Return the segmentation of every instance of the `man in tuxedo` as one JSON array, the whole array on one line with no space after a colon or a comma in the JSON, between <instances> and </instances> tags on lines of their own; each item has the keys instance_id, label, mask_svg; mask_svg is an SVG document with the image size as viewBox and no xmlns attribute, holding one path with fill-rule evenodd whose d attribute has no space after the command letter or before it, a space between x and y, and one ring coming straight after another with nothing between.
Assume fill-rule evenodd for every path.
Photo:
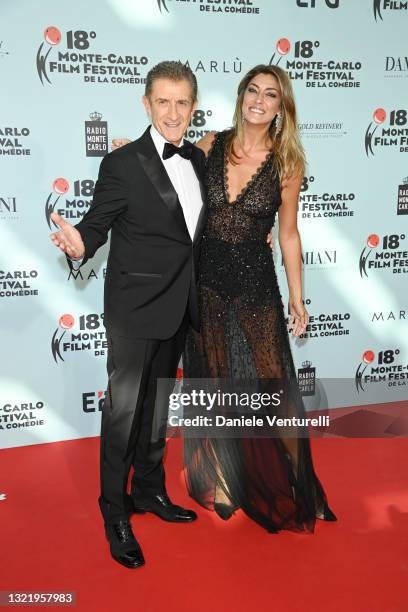
<instances>
[{"instance_id":1,"label":"man in tuxedo","mask_svg":"<svg viewBox=\"0 0 408 612\"><path fill-rule=\"evenodd\" d=\"M166 493L163 460L165 441L163 430L159 437L152 431L153 421L157 421L157 409L168 409L168 398L165 387L156 388L157 378L174 380L189 322L195 329L199 329L199 314L195 280L200 240L205 220L205 196L202 181L205 154L183 138L197 101L197 81L191 70L179 62L165 61L153 67L148 74L143 102L152 124L139 139L105 156L101 163L91 207L80 223L73 227L56 214L51 215L61 230L51 235L52 242L68 256L71 265L77 268L91 258L111 233L104 294L104 318L108 343L107 369L109 377L108 390L102 413L101 438L101 490L99 502L113 558L126 567L135 568L145 564L142 551L133 534L129 519L132 512L152 512L167 521L190 522L198 518L194 512L173 504ZM129 497L127 491L128 475L133 464L134 470Z\"/></svg>"}]
</instances>

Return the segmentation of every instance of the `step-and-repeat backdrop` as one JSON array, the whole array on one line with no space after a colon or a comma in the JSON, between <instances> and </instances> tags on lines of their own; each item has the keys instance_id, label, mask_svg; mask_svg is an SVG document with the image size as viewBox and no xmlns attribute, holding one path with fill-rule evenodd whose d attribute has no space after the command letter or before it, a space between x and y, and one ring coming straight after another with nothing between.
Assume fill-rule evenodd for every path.
<instances>
[{"instance_id":1,"label":"step-and-repeat backdrop","mask_svg":"<svg viewBox=\"0 0 408 612\"><path fill-rule=\"evenodd\" d=\"M63 255L51 243L48 236L55 228L49 216L53 210L75 224L89 208L100 162L114 137L138 138L148 123L141 102L147 70L163 59L187 61L199 80L199 107L186 134L193 142L209 131L230 126L237 85L244 73L257 63L274 63L287 70L293 80L308 168L301 193L298 216L303 248L304 295L311 322L304 337L291 341L302 390L310 405L361 405L372 401L389 402L406 397L408 348L407 322L408 222L408 63L406 40L408 15L407 2L381 0L62 0L2 0L0 7L0 214L1 234L0 267L1 349L0 390L0 446L9 447L97 435L106 384L106 339L103 324L102 300L107 251L106 247L78 273L70 273ZM287 294L282 258L277 244L275 257L284 299ZM326 379L340 381L341 391L327 401Z\"/></svg>"}]
</instances>

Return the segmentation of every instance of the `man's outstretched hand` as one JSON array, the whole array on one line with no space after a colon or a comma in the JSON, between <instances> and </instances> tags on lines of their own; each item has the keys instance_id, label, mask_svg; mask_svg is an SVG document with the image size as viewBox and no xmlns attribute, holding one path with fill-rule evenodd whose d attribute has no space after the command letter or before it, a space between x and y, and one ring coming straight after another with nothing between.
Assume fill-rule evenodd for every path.
<instances>
[{"instance_id":1,"label":"man's outstretched hand","mask_svg":"<svg viewBox=\"0 0 408 612\"><path fill-rule=\"evenodd\" d=\"M51 219L59 226L60 230L50 235L52 242L72 259L80 259L84 256L85 250L81 235L77 229L65 220L57 213L51 213Z\"/></svg>"}]
</instances>

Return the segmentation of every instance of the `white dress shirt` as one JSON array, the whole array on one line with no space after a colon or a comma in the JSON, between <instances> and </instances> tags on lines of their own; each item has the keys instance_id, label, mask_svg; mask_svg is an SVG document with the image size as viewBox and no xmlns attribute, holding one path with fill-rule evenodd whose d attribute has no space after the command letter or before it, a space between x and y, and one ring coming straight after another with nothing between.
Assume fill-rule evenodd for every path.
<instances>
[{"instance_id":1,"label":"white dress shirt","mask_svg":"<svg viewBox=\"0 0 408 612\"><path fill-rule=\"evenodd\" d=\"M185 220L191 239L193 239L201 208L203 204L201 194L199 182L195 173L191 160L184 159L181 155L175 154L170 158L165 160L162 157L164 146L166 142L165 139L152 124L150 131L151 136L157 151L168 175L178 196L184 215ZM182 140L179 146L182 146L183 142Z\"/></svg>"},{"instance_id":2,"label":"white dress shirt","mask_svg":"<svg viewBox=\"0 0 408 612\"><path fill-rule=\"evenodd\" d=\"M156 149L175 190L178 196L180 204L183 210L184 217L191 240L193 239L199 216L203 203L201 195L200 185L191 162L177 154L168 159L163 160L162 156L165 143L167 142L152 124L150 131L151 136ZM76 260L72 260L73 268L75 270L79 269L83 258ZM182 146L183 142L178 146Z\"/></svg>"}]
</instances>

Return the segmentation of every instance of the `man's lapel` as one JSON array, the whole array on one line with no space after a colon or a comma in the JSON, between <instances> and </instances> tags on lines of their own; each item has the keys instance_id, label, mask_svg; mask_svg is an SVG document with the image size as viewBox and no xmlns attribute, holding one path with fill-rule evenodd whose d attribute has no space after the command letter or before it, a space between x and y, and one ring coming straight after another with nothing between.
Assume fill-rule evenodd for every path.
<instances>
[{"instance_id":1,"label":"man's lapel","mask_svg":"<svg viewBox=\"0 0 408 612\"><path fill-rule=\"evenodd\" d=\"M159 156L150 134L150 126L137 142L137 155L141 164L154 187L178 223L188 233L182 208L179 202L177 193L169 177Z\"/></svg>"}]
</instances>

